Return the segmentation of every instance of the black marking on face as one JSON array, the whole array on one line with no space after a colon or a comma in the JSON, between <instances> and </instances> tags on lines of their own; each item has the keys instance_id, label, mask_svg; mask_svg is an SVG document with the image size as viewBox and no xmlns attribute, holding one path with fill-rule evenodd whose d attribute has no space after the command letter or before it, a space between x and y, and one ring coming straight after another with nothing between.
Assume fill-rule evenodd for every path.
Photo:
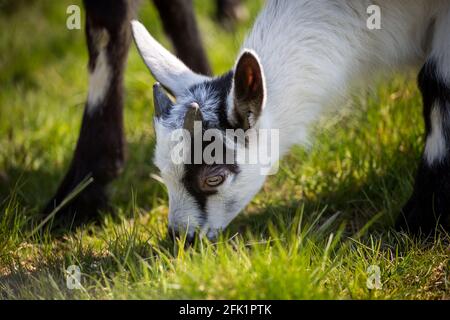
<instances>
[{"instance_id":1,"label":"black marking on face","mask_svg":"<svg viewBox=\"0 0 450 320\"><path fill-rule=\"evenodd\" d=\"M192 93L201 86L211 95L216 97L218 102L214 109L205 110L204 106L199 101L199 106L205 119L202 124L203 133L209 129L218 129L224 132L227 129L236 129L229 122L227 116L227 98L230 92L233 78L233 72L228 72L227 74L209 81L195 85L189 89ZM239 170L238 166L234 164L213 164L209 165L204 163L198 164L194 164L194 155L191 151L191 164L184 164L185 174L182 180L183 185L189 193L194 199L205 216L207 215L206 206L208 197L217 193L217 191L207 191L201 188L200 184L202 177L207 176L209 172L214 172L223 171L232 174L238 174ZM214 142L214 137L211 141L202 141L202 155L205 147ZM227 148L223 144L223 154L226 160ZM207 112L214 112L216 117L208 117ZM216 118L219 122L213 123L207 119ZM191 150L194 150L194 139L191 140Z\"/></svg>"},{"instance_id":2,"label":"black marking on face","mask_svg":"<svg viewBox=\"0 0 450 320\"><path fill-rule=\"evenodd\" d=\"M185 164L185 172L184 176L182 180L184 186L189 193L195 200L198 205L200 210L204 213L205 217L207 215L206 206L208 197L217 194L217 190L206 190L202 189L201 185L203 178L207 176L209 171L213 172L222 171L228 174L233 174L235 175L239 173L239 169L237 165L221 164L205 165L207 164Z\"/></svg>"},{"instance_id":3,"label":"black marking on face","mask_svg":"<svg viewBox=\"0 0 450 320\"><path fill-rule=\"evenodd\" d=\"M233 72L231 71L222 76L196 84L189 88L186 93L181 99L185 105L181 109L177 108L172 108L171 113L165 120L164 125L173 129L177 129L183 126L186 113L191 104L195 102L199 105L203 119L202 126L202 133L209 129L220 129L225 137L225 129L238 129L231 124L228 120L227 113L227 99L231 90L233 78ZM214 188L206 190L200 186L200 179L205 173L219 171L227 172L234 175L239 173L239 169L237 165L219 164L220 163L206 164L207 163L194 164L194 140L199 138L195 135L191 140L191 159L190 164L184 164L184 175L181 181L187 191L195 200L199 209L203 214L200 219L206 219L207 212L206 211L208 197L217 193ZM209 141L202 141L201 146L202 156L204 150L210 143L214 143L215 136ZM224 163L228 152L231 152L223 145Z\"/></svg>"}]
</instances>

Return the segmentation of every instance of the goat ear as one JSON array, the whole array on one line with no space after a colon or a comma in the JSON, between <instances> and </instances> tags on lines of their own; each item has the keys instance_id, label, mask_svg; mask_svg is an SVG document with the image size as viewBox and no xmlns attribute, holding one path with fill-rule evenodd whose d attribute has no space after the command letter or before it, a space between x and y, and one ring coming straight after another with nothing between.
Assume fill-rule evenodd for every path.
<instances>
[{"instance_id":1,"label":"goat ear","mask_svg":"<svg viewBox=\"0 0 450 320\"><path fill-rule=\"evenodd\" d=\"M207 77L197 74L192 71L181 61L177 57L171 53L160 44L150 35L145 26L136 20L132 20L131 22L133 37L139 52L145 63L155 78L167 89L175 96L182 94L186 89L195 84L207 80Z\"/></svg>"},{"instance_id":2,"label":"goat ear","mask_svg":"<svg viewBox=\"0 0 450 320\"><path fill-rule=\"evenodd\" d=\"M234 89L233 94L234 96L233 107L231 111L232 122L237 123L241 128L246 129L253 127L261 114L264 105L265 97L265 82L262 67L256 54L250 51L245 51L238 60L234 74Z\"/></svg>"},{"instance_id":3,"label":"goat ear","mask_svg":"<svg viewBox=\"0 0 450 320\"><path fill-rule=\"evenodd\" d=\"M155 115L158 118L163 117L169 113L170 109L173 105L172 101L170 99L164 91L159 83L155 83L153 87L153 96Z\"/></svg>"}]
</instances>

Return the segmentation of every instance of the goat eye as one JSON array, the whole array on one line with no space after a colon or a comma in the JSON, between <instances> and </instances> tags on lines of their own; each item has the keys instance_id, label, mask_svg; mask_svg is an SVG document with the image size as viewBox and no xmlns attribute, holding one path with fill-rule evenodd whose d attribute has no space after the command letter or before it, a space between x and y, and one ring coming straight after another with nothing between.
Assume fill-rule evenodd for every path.
<instances>
[{"instance_id":1,"label":"goat eye","mask_svg":"<svg viewBox=\"0 0 450 320\"><path fill-rule=\"evenodd\" d=\"M207 177L205 180L206 185L210 187L216 187L223 183L224 179L224 176L220 175L216 175L216 176Z\"/></svg>"}]
</instances>

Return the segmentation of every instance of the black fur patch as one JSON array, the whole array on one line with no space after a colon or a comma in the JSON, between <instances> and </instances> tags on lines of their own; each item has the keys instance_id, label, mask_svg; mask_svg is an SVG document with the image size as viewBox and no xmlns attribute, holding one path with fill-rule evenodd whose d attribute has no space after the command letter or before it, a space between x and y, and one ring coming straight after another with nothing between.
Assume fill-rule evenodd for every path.
<instances>
[{"instance_id":1,"label":"black fur patch","mask_svg":"<svg viewBox=\"0 0 450 320\"><path fill-rule=\"evenodd\" d=\"M191 164L184 164L185 174L182 181L186 189L195 200L198 205L200 210L204 213L205 218L207 214L206 207L208 197L216 193L217 192L207 192L201 189L198 178L203 170L225 170L234 174L238 174L239 170L238 166L233 164L215 164L209 165L204 163L200 164L194 164L194 157L192 152L191 155ZM209 94L216 96L220 102L213 111L218 117L218 125L205 120L202 125L204 131L214 128L224 131L227 129L235 129L228 120L227 115L227 98L229 93L230 93L233 75L232 71L227 73L227 74L204 83L193 86L190 91L194 92L198 86L204 86L208 88ZM207 145L213 142L202 142L202 154ZM223 153L226 160L226 154L227 150L223 144ZM192 141L191 150L194 148L194 141ZM203 105L200 105L200 109L202 110Z\"/></svg>"},{"instance_id":2,"label":"black fur patch","mask_svg":"<svg viewBox=\"0 0 450 320\"><path fill-rule=\"evenodd\" d=\"M439 78L437 70L436 63L432 60L431 60L425 64L418 76L418 83L423 99L423 113L425 121L426 132L427 136L431 131L431 121L430 117L433 106L437 105L440 109L440 112L443 117L443 132L446 141L450 141L449 137L450 131L450 122L447 115L450 110L447 110L450 99L450 90L449 85Z\"/></svg>"},{"instance_id":3,"label":"black fur patch","mask_svg":"<svg viewBox=\"0 0 450 320\"><path fill-rule=\"evenodd\" d=\"M441 160L429 165L424 154L418 169L413 194L408 202L403 209L402 214L398 220L396 225L398 229L405 229L417 234L420 231L427 234L435 229L438 223L448 229L449 228L450 204L450 161L448 154ZM435 61L431 60L425 64L420 73L418 78L418 82L423 98L423 111L427 137L431 132L432 128L431 117L432 108L438 107L442 118L442 130L447 148L448 149L450 138L450 121L448 108L450 107L450 90L449 85L440 78Z\"/></svg>"}]
</instances>

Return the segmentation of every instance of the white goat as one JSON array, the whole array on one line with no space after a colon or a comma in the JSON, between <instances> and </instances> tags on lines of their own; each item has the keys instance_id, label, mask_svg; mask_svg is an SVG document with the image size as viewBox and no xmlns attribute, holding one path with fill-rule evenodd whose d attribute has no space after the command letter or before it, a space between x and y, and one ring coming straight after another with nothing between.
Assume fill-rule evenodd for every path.
<instances>
[{"instance_id":1,"label":"white goat","mask_svg":"<svg viewBox=\"0 0 450 320\"><path fill-rule=\"evenodd\" d=\"M413 196L404 209L397 226L401 228L407 226L413 231L429 231L439 222L444 223L450 209L450 165L448 148L450 141L450 0L273 0L268 1L243 45L235 66L232 71L218 78L208 78L194 73L152 38L143 25L136 21L132 22L134 39L146 64L156 79L177 99L173 103L158 85L154 87L156 116L154 121L157 139L155 161L169 190L169 227L177 231L186 229L190 238L197 229L212 239L243 209L263 185L265 178L260 171L260 165L237 162L233 164L174 164L170 152L177 143L170 138L173 130L186 127L192 135L193 121L201 120L203 128L230 129L279 130L279 155L285 154L293 144L306 144L310 126L324 114L337 108L353 87L368 83L375 74L410 65L422 67L418 81L424 98L424 111L427 133L424 157L420 166ZM367 7L377 5L381 13L381 29L370 30L367 25ZM247 143L234 143L234 149L248 148ZM258 146L267 150L267 144Z\"/></svg>"}]
</instances>

